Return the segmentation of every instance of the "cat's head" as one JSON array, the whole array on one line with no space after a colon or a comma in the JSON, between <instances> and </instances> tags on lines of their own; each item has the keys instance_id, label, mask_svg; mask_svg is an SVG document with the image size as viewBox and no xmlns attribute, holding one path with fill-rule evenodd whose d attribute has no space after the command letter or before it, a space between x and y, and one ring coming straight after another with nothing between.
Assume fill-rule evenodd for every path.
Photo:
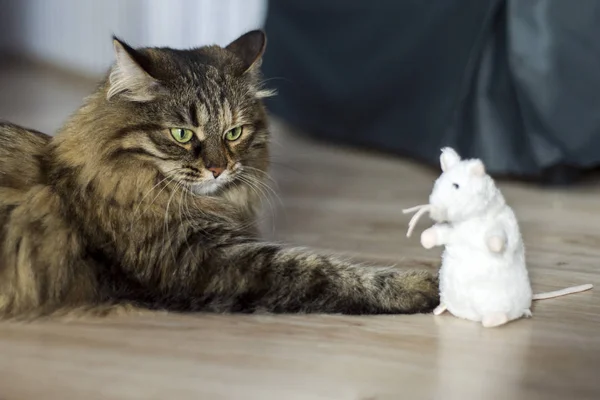
<instances>
[{"instance_id":1,"label":"cat's head","mask_svg":"<svg viewBox=\"0 0 600 400\"><path fill-rule=\"evenodd\" d=\"M246 182L267 168L267 117L261 99L271 94L261 87L259 67L266 43L266 36L261 30L246 33L225 47L209 46L186 50L176 50L168 48L145 48L135 49L114 37L115 60L93 113L111 127L103 151L103 159L135 165L134 161L155 167L167 178L199 195L212 195L229 186Z\"/></svg>"}]
</instances>

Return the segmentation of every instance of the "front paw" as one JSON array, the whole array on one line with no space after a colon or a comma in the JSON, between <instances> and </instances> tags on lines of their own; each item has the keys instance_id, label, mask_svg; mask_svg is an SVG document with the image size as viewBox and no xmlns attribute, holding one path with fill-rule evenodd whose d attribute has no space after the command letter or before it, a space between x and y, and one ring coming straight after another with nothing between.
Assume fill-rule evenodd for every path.
<instances>
[{"instance_id":1,"label":"front paw","mask_svg":"<svg viewBox=\"0 0 600 400\"><path fill-rule=\"evenodd\" d=\"M493 236L488 239L487 243L489 250L495 253L501 253L504 249L505 244L503 240L499 237L497 236Z\"/></svg>"},{"instance_id":2,"label":"front paw","mask_svg":"<svg viewBox=\"0 0 600 400\"><path fill-rule=\"evenodd\" d=\"M436 316L442 315L443 313L447 311L447 307L443 304L440 304L434 309L433 314Z\"/></svg>"},{"instance_id":3,"label":"front paw","mask_svg":"<svg viewBox=\"0 0 600 400\"><path fill-rule=\"evenodd\" d=\"M434 247L436 245L437 241L437 235L434 229L433 228L429 228L422 232L421 237L421 242L422 246L426 249L430 249Z\"/></svg>"}]
</instances>

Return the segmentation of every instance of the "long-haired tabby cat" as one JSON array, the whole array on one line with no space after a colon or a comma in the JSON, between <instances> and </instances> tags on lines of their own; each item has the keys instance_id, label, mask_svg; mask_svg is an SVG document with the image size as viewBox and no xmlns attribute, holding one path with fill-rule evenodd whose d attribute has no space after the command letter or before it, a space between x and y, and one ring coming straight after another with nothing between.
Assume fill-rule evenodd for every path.
<instances>
[{"instance_id":1,"label":"long-haired tabby cat","mask_svg":"<svg viewBox=\"0 0 600 400\"><path fill-rule=\"evenodd\" d=\"M438 304L437 276L427 271L402 271L354 265L331 257L259 240L254 221L258 201L251 187L265 178L268 162L268 122L261 99L269 94L260 84L259 64L267 42L263 31L251 31L225 47L209 46L188 50L161 48L134 49L115 37L114 45L116 60L105 80L53 138L7 123L0 125L0 316L11 317L32 313L43 314L76 307L130 304L145 308L181 311L247 312L400 313L428 312Z\"/></svg>"}]
</instances>

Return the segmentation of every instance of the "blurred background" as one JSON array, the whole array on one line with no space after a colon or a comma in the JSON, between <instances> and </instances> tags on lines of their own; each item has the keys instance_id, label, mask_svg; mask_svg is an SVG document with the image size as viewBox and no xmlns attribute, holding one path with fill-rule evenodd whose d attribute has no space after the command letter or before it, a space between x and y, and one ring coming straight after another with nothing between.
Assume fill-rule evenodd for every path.
<instances>
[{"instance_id":1,"label":"blurred background","mask_svg":"<svg viewBox=\"0 0 600 400\"><path fill-rule=\"evenodd\" d=\"M138 46L168 46L184 48L213 43L224 45L246 31L259 27L265 28L270 39L264 62L265 77L280 94L268 103L272 113L307 135L336 144L367 148L436 165L440 146L454 146L464 156L481 157L494 175L533 179L547 183L573 183L584 172L600 165L600 61L600 1L578 0L576 4L562 0L400 0L275 0L0 0L0 49L4 63L29 60L95 80L103 74L113 59L110 37L113 33ZM4 91L11 116L24 124L28 121L19 111L18 95ZM55 115L48 126L38 127L54 130L63 118Z\"/></svg>"},{"instance_id":2,"label":"blurred background","mask_svg":"<svg viewBox=\"0 0 600 400\"><path fill-rule=\"evenodd\" d=\"M94 78L103 74L114 60L111 37L113 33L136 46L169 46L179 48L195 47L211 43L226 44L244 32L264 25L267 4L266 0L103 0L0 0L0 18L1 25L0 44L2 51L24 55Z\"/></svg>"},{"instance_id":3,"label":"blurred background","mask_svg":"<svg viewBox=\"0 0 600 400\"><path fill-rule=\"evenodd\" d=\"M271 40L266 65L267 76L286 78L275 80L281 95L272 102L272 110L318 137L413 157L436 164L440 146L456 147L463 156L483 158L489 171L497 175L507 175L553 183L572 183L582 171L600 163L600 34L600 2L596 0L567 1L561 0L431 0L411 1L385 0L373 1L349 0L277 0L270 3L266 24Z\"/></svg>"},{"instance_id":4,"label":"blurred background","mask_svg":"<svg viewBox=\"0 0 600 400\"><path fill-rule=\"evenodd\" d=\"M2 66L0 79L0 117L50 133L57 129L68 115L79 107L84 97L92 91L96 82L101 79L114 59L111 37L113 33L134 46L170 46L184 48L200 46L204 44L226 44L244 32L264 25L266 10L265 0L60 0L0 0L0 62Z\"/></svg>"}]
</instances>

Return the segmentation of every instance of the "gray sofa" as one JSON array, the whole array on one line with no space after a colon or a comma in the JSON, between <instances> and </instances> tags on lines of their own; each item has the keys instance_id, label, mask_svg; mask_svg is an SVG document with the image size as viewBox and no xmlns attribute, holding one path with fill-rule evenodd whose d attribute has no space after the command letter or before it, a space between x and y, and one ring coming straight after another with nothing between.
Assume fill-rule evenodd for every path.
<instances>
[{"instance_id":1,"label":"gray sofa","mask_svg":"<svg viewBox=\"0 0 600 400\"><path fill-rule=\"evenodd\" d=\"M462 155L482 158L492 174L557 183L571 183L583 172L600 164L600 0L580 0L573 2L562 0L376 0L278 0L269 2L266 26L269 42L263 66L269 85L280 93L267 104L273 113L320 139L385 151L437 165L440 147L449 145L456 148Z\"/></svg>"}]
</instances>

